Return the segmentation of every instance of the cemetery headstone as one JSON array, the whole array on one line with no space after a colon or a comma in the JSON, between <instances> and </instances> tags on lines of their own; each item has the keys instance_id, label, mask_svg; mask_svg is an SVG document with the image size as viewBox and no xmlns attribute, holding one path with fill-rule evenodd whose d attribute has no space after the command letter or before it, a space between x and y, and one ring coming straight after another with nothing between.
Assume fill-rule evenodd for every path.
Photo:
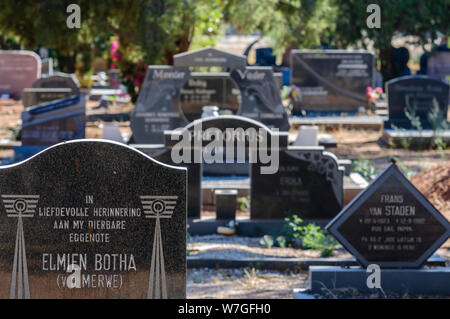
<instances>
[{"instance_id":1,"label":"cemetery headstone","mask_svg":"<svg viewBox=\"0 0 450 319\"><path fill-rule=\"evenodd\" d=\"M450 51L435 51L428 57L427 62L427 75L435 78L441 80L445 80L450 81Z\"/></svg>"},{"instance_id":2,"label":"cemetery headstone","mask_svg":"<svg viewBox=\"0 0 450 319\"><path fill-rule=\"evenodd\" d=\"M324 152L323 147L290 147L286 150L279 151L279 167L277 173L265 175L259 174L261 163L251 163L251 179L250 195L251 219L283 219L293 214L305 219L331 219L341 210L343 203L343 183L344 169L338 164L338 160L332 153Z\"/></svg>"},{"instance_id":3,"label":"cemetery headstone","mask_svg":"<svg viewBox=\"0 0 450 319\"><path fill-rule=\"evenodd\" d=\"M188 79L190 74L189 70L180 70L167 66L149 66L136 105L135 109L131 117L130 125L133 133L134 142L138 144L162 144L164 141L164 131L184 126L188 123L180 111L180 105L179 98L180 90L184 85Z\"/></svg>"},{"instance_id":4,"label":"cemetery headstone","mask_svg":"<svg viewBox=\"0 0 450 319\"><path fill-rule=\"evenodd\" d=\"M22 128L21 135L22 145L38 145L42 146L47 145L52 145L61 142L74 139L81 139L85 137L85 117L86 107L85 94L65 99L53 101L47 104L43 104L25 109L22 113Z\"/></svg>"},{"instance_id":5,"label":"cemetery headstone","mask_svg":"<svg viewBox=\"0 0 450 319\"><path fill-rule=\"evenodd\" d=\"M122 144L95 140L83 140L59 144L49 148L30 159L17 165L0 168L0 186L1 192L0 215L0 272L3 283L0 287L0 298L186 298L186 169L171 167L154 160L142 153Z\"/></svg>"},{"instance_id":6,"label":"cemetery headstone","mask_svg":"<svg viewBox=\"0 0 450 319\"><path fill-rule=\"evenodd\" d=\"M73 94L71 88L25 88L22 93L21 99L23 104L25 108L46 102L66 98Z\"/></svg>"},{"instance_id":7,"label":"cemetery headstone","mask_svg":"<svg viewBox=\"0 0 450 319\"><path fill-rule=\"evenodd\" d=\"M180 92L180 101L181 111L189 122L200 118L202 113L202 108L206 105L214 105L218 107L221 113L229 112L229 115L236 114L239 109L241 100L239 88L230 77L228 73L199 73L191 73L191 76L183 87Z\"/></svg>"},{"instance_id":8,"label":"cemetery headstone","mask_svg":"<svg viewBox=\"0 0 450 319\"><path fill-rule=\"evenodd\" d=\"M38 79L33 83L33 88L70 88L72 91L72 95L80 95L80 85L75 75L73 74L69 74L60 72L56 72L50 75L45 75Z\"/></svg>"},{"instance_id":9,"label":"cemetery headstone","mask_svg":"<svg viewBox=\"0 0 450 319\"><path fill-rule=\"evenodd\" d=\"M422 194L412 185L395 164L391 163L375 180L352 200L325 228L355 257L362 267L313 266L309 268L309 287L311 292L321 292L324 288L341 289L351 288L361 292L370 293L380 290L385 293L444 295L450 294L450 268L439 266L420 268L428 259L450 236L450 224Z\"/></svg>"},{"instance_id":10,"label":"cemetery headstone","mask_svg":"<svg viewBox=\"0 0 450 319\"><path fill-rule=\"evenodd\" d=\"M365 51L321 50L292 50L290 63L291 73L291 84L297 86L300 90L300 97L295 101L293 113L300 114L302 110L310 111L357 112L359 107L363 106L368 107L368 102L366 95L366 88L370 86L373 87L373 79L374 57L372 53Z\"/></svg>"},{"instance_id":11,"label":"cemetery headstone","mask_svg":"<svg viewBox=\"0 0 450 319\"><path fill-rule=\"evenodd\" d=\"M449 97L449 85L442 81L426 76L416 76L406 76L393 79L386 83L386 91L388 103L389 116L389 120L385 122L385 128L389 128L394 125L401 128L412 128L411 121L407 116L407 112L418 117L423 128L431 128L431 124L428 119L428 114L433 111L434 101L436 102L445 120L447 114Z\"/></svg>"},{"instance_id":12,"label":"cemetery headstone","mask_svg":"<svg viewBox=\"0 0 450 319\"><path fill-rule=\"evenodd\" d=\"M277 128L283 131L289 130L289 124L286 112L282 104L280 91L274 78L271 67L248 67L245 69L236 69L231 72L231 77L237 84L241 92L241 106L237 115L247 117L258 121L271 128Z\"/></svg>"},{"instance_id":13,"label":"cemetery headstone","mask_svg":"<svg viewBox=\"0 0 450 319\"><path fill-rule=\"evenodd\" d=\"M53 58L46 58L42 60L42 70L41 74L44 75L44 74L51 75L53 74Z\"/></svg>"},{"instance_id":14,"label":"cemetery headstone","mask_svg":"<svg viewBox=\"0 0 450 319\"><path fill-rule=\"evenodd\" d=\"M0 94L6 94L20 96L24 88L31 87L34 81L41 76L41 59L37 54L31 51L0 50Z\"/></svg>"},{"instance_id":15,"label":"cemetery headstone","mask_svg":"<svg viewBox=\"0 0 450 319\"><path fill-rule=\"evenodd\" d=\"M450 224L411 183L407 180L395 164L390 164L377 178L335 217L326 227L333 235L348 251L354 255L362 266L366 267L370 264L376 264L383 268L418 268L446 241L450 234Z\"/></svg>"}]
</instances>

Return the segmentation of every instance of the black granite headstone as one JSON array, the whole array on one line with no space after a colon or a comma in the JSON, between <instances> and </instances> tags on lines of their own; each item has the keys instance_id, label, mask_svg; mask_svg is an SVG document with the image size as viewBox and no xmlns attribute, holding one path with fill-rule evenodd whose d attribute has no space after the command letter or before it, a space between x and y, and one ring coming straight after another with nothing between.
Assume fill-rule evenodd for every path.
<instances>
[{"instance_id":1,"label":"black granite headstone","mask_svg":"<svg viewBox=\"0 0 450 319\"><path fill-rule=\"evenodd\" d=\"M407 117L405 112L407 111L419 117L423 128L430 128L431 126L428 120L428 114L433 110L433 99L437 102L442 115L446 118L448 108L449 96L449 85L442 81L426 76L406 76L393 79L386 83L386 92L388 101L389 119L385 124L385 128L389 128L393 125L403 128L411 128L411 121Z\"/></svg>"},{"instance_id":2,"label":"black granite headstone","mask_svg":"<svg viewBox=\"0 0 450 319\"><path fill-rule=\"evenodd\" d=\"M210 105L219 107L219 112L221 113L228 112L228 115L236 114L239 110L241 98L239 89L232 79L230 77L228 73L192 73L191 76L181 90L180 97L181 111L189 122L201 118L203 105L204 106Z\"/></svg>"},{"instance_id":3,"label":"black granite headstone","mask_svg":"<svg viewBox=\"0 0 450 319\"><path fill-rule=\"evenodd\" d=\"M441 80L445 80L450 81L450 51L435 51L428 57L427 62L427 75Z\"/></svg>"},{"instance_id":4,"label":"black granite headstone","mask_svg":"<svg viewBox=\"0 0 450 319\"><path fill-rule=\"evenodd\" d=\"M97 140L78 140L56 145L45 150L29 160L13 166L0 168L0 276L2 280L0 287L0 298L186 298L186 170L165 165L150 158L142 153L122 144Z\"/></svg>"},{"instance_id":5,"label":"black granite headstone","mask_svg":"<svg viewBox=\"0 0 450 319\"><path fill-rule=\"evenodd\" d=\"M300 90L300 95L297 101L295 101L293 113L298 115L301 110L322 111L327 111L356 112L360 106L367 106L366 89L369 86L373 87L373 76L374 58L372 53L365 51L355 52L340 50L292 50L290 63L291 73L291 84L297 86Z\"/></svg>"},{"instance_id":6,"label":"black granite headstone","mask_svg":"<svg viewBox=\"0 0 450 319\"><path fill-rule=\"evenodd\" d=\"M241 90L241 107L237 115L243 116L258 121L271 128L277 128L282 131L286 131L290 129L287 114L282 104L280 92L273 75L272 67L248 67L245 69L236 69L231 72L231 76Z\"/></svg>"},{"instance_id":7,"label":"black granite headstone","mask_svg":"<svg viewBox=\"0 0 450 319\"><path fill-rule=\"evenodd\" d=\"M69 88L73 91L71 95L80 95L80 85L75 75L74 74L70 74L59 72L55 72L50 75L44 75L33 83L33 88Z\"/></svg>"},{"instance_id":8,"label":"black granite headstone","mask_svg":"<svg viewBox=\"0 0 450 319\"><path fill-rule=\"evenodd\" d=\"M383 268L418 268L450 237L450 223L433 206L404 176L395 164L390 164L368 187L354 198L326 227L345 248L356 257L360 264L366 267L370 264L377 264Z\"/></svg>"},{"instance_id":9,"label":"black granite headstone","mask_svg":"<svg viewBox=\"0 0 450 319\"><path fill-rule=\"evenodd\" d=\"M251 219L283 219L295 214L304 219L331 219L341 210L343 203L343 183L344 169L340 168L336 157L332 154L324 151L323 147L291 147L287 150L279 152L279 168L277 173L268 175L260 174L260 163L251 164Z\"/></svg>"},{"instance_id":10,"label":"black granite headstone","mask_svg":"<svg viewBox=\"0 0 450 319\"><path fill-rule=\"evenodd\" d=\"M181 112L179 99L180 89L184 86L190 75L190 71L186 70L179 70L169 66L149 66L135 108L130 120L130 124L133 134L134 142L138 144L162 144L164 141L164 131L174 129L180 127L184 127L188 122Z\"/></svg>"}]
</instances>

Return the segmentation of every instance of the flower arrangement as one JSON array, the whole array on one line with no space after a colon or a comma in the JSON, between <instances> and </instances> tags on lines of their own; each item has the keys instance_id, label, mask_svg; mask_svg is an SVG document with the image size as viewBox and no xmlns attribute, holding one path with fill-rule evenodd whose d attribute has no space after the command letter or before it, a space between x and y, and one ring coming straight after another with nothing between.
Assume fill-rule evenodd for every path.
<instances>
[{"instance_id":1,"label":"flower arrangement","mask_svg":"<svg viewBox=\"0 0 450 319\"><path fill-rule=\"evenodd\" d=\"M374 102L375 100L380 99L383 92L382 88L380 87L373 88L369 86L369 87L366 88L366 95L370 102Z\"/></svg>"}]
</instances>

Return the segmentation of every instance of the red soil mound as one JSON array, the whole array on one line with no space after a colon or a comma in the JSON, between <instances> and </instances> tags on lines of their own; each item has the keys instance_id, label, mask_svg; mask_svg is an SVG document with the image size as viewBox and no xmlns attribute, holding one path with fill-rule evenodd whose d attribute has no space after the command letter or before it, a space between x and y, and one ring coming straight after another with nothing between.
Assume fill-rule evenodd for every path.
<instances>
[{"instance_id":1,"label":"red soil mound","mask_svg":"<svg viewBox=\"0 0 450 319\"><path fill-rule=\"evenodd\" d=\"M449 221L450 219L450 161L443 163L421 172L412 177L411 181L428 199Z\"/></svg>"}]
</instances>

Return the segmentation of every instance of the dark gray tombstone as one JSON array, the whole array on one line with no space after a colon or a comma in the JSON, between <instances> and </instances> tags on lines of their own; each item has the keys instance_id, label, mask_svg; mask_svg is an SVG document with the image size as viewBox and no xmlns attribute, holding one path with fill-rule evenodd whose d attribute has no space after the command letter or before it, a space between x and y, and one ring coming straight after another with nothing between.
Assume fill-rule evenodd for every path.
<instances>
[{"instance_id":1,"label":"dark gray tombstone","mask_svg":"<svg viewBox=\"0 0 450 319\"><path fill-rule=\"evenodd\" d=\"M292 50L290 59L291 77L291 84L297 86L300 90L300 96L294 105L293 114L299 114L301 110L314 111L357 112L360 106L368 107L368 102L366 95L366 88L369 86L373 87L373 79L374 57L372 53L365 51L325 50Z\"/></svg>"},{"instance_id":2,"label":"dark gray tombstone","mask_svg":"<svg viewBox=\"0 0 450 319\"><path fill-rule=\"evenodd\" d=\"M271 67L248 67L245 69L236 69L231 72L231 76L241 90L241 107L237 115L243 116L258 121L271 128L277 128L282 131L286 131L290 129L287 114L282 104L280 92L273 75Z\"/></svg>"},{"instance_id":3,"label":"dark gray tombstone","mask_svg":"<svg viewBox=\"0 0 450 319\"><path fill-rule=\"evenodd\" d=\"M146 76L137 101L135 109L130 120L130 124L133 134L134 142L138 144L162 144L164 141L164 131L173 129L185 126L188 122L180 111L180 105L179 98L180 90L184 85L189 77L190 73L188 70L181 70L175 69L169 66L149 66Z\"/></svg>"},{"instance_id":4,"label":"dark gray tombstone","mask_svg":"<svg viewBox=\"0 0 450 319\"><path fill-rule=\"evenodd\" d=\"M21 99L23 104L25 108L46 102L56 100L63 99L72 95L72 90L69 88L25 88L22 93Z\"/></svg>"},{"instance_id":5,"label":"dark gray tombstone","mask_svg":"<svg viewBox=\"0 0 450 319\"><path fill-rule=\"evenodd\" d=\"M390 164L371 184L348 204L326 227L333 235L358 261L364 268L371 264L376 264L383 268L420 268L423 264L448 238L450 234L450 224L410 182L406 179L395 164Z\"/></svg>"},{"instance_id":6,"label":"dark gray tombstone","mask_svg":"<svg viewBox=\"0 0 450 319\"><path fill-rule=\"evenodd\" d=\"M7 94L20 96L24 88L31 87L34 81L41 76L41 59L37 54L31 51L17 50L0 50L0 94Z\"/></svg>"},{"instance_id":7,"label":"dark gray tombstone","mask_svg":"<svg viewBox=\"0 0 450 319\"><path fill-rule=\"evenodd\" d=\"M237 191L238 190L224 189L218 189L214 191L215 196L216 218L218 220L235 220L236 218Z\"/></svg>"},{"instance_id":8,"label":"dark gray tombstone","mask_svg":"<svg viewBox=\"0 0 450 319\"><path fill-rule=\"evenodd\" d=\"M222 72L224 73L191 73L190 77L180 92L180 101L181 111L189 122L200 118L202 113L202 108L206 105L213 105L219 108L220 113L229 113L228 115L236 114L239 110L241 102L240 91L235 82L230 78L229 73Z\"/></svg>"},{"instance_id":9,"label":"dark gray tombstone","mask_svg":"<svg viewBox=\"0 0 450 319\"><path fill-rule=\"evenodd\" d=\"M74 139L81 139L85 137L86 107L85 95L82 94L74 97L53 101L49 103L39 105L25 109L22 113L22 127L21 134L22 146L27 145L52 145L61 142Z\"/></svg>"},{"instance_id":10,"label":"dark gray tombstone","mask_svg":"<svg viewBox=\"0 0 450 319\"><path fill-rule=\"evenodd\" d=\"M0 268L4 285L0 285L0 298L186 298L186 170L165 165L150 158L142 153L122 144L96 140L84 140L64 143L49 148L27 161L13 166L0 168L1 207L0 212Z\"/></svg>"},{"instance_id":11,"label":"dark gray tombstone","mask_svg":"<svg viewBox=\"0 0 450 319\"><path fill-rule=\"evenodd\" d=\"M206 66L217 66L225 68L244 68L247 64L247 58L244 56L240 56L232 54L209 47L187 52L185 52L174 55L174 67L182 67L189 68L187 67Z\"/></svg>"},{"instance_id":12,"label":"dark gray tombstone","mask_svg":"<svg viewBox=\"0 0 450 319\"><path fill-rule=\"evenodd\" d=\"M449 85L442 81L426 76L416 76L406 76L393 79L386 83L386 91L388 102L389 120L385 122L385 128L389 128L394 125L401 128L411 128L411 122L406 115L406 111L415 112L415 116L419 116L422 128L432 128L428 120L428 114L433 110L433 99L437 102L439 108L445 119L447 114L449 97Z\"/></svg>"},{"instance_id":13,"label":"dark gray tombstone","mask_svg":"<svg viewBox=\"0 0 450 319\"><path fill-rule=\"evenodd\" d=\"M80 85L75 75L73 74L69 74L60 72L56 72L52 74L44 75L33 83L33 88L70 88L72 91L72 95L80 95Z\"/></svg>"},{"instance_id":14,"label":"dark gray tombstone","mask_svg":"<svg viewBox=\"0 0 450 319\"><path fill-rule=\"evenodd\" d=\"M295 214L304 219L331 219L341 210L343 203L343 183L344 169L339 166L337 158L331 153L325 152L323 147L290 147L286 150L279 151L279 170L274 174L266 175L260 174L260 163L251 164L251 185L250 189L251 195L251 219L283 219Z\"/></svg>"},{"instance_id":15,"label":"dark gray tombstone","mask_svg":"<svg viewBox=\"0 0 450 319\"><path fill-rule=\"evenodd\" d=\"M435 51L428 57L427 62L427 75L435 78L441 80L445 80L450 81L450 51Z\"/></svg>"}]
</instances>

